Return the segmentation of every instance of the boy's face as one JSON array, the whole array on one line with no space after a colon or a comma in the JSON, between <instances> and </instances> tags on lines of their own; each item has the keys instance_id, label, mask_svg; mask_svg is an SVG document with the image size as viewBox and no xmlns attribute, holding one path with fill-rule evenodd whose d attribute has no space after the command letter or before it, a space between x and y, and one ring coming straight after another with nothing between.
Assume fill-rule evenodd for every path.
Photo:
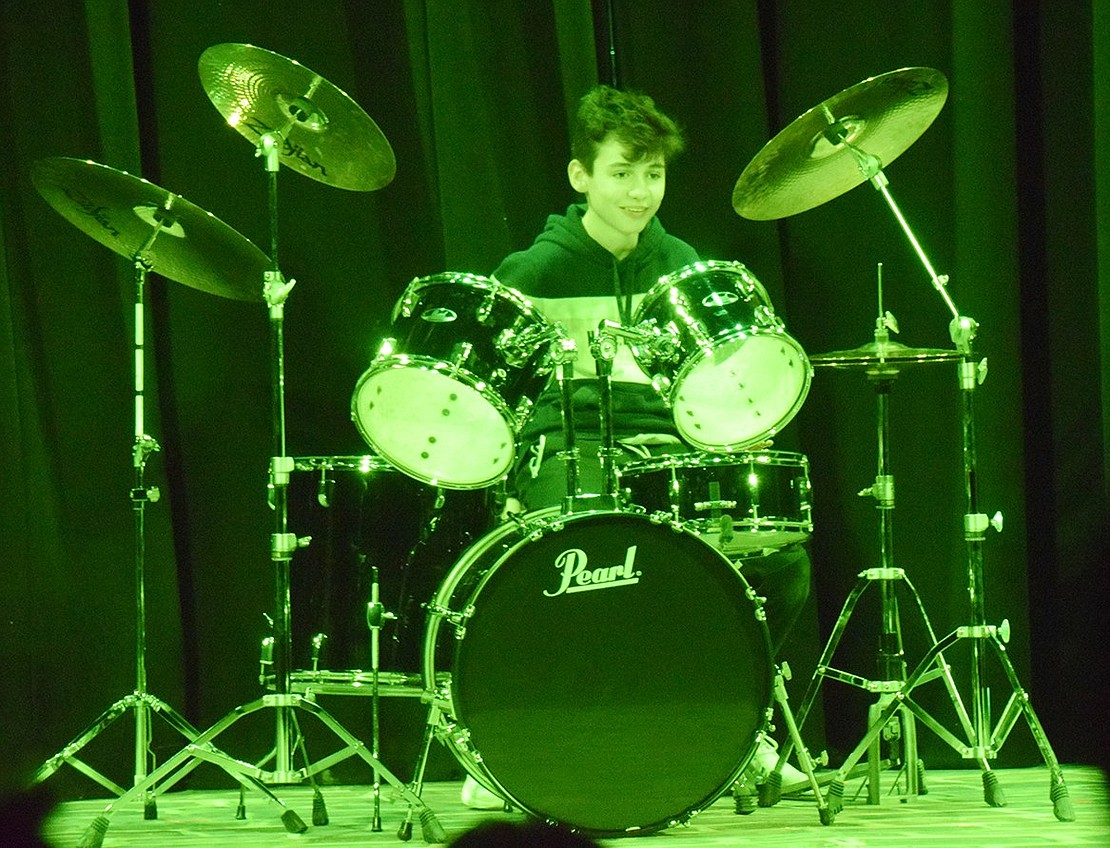
<instances>
[{"instance_id":1,"label":"boy's face","mask_svg":"<svg viewBox=\"0 0 1110 848\"><path fill-rule=\"evenodd\" d=\"M586 228L594 238L608 248L635 242L656 213L665 193L665 163L661 155L649 156L635 162L629 161L627 153L619 140L609 135L599 147L591 174L579 160L573 160L568 167L568 175L573 188L587 197L589 224Z\"/></svg>"}]
</instances>

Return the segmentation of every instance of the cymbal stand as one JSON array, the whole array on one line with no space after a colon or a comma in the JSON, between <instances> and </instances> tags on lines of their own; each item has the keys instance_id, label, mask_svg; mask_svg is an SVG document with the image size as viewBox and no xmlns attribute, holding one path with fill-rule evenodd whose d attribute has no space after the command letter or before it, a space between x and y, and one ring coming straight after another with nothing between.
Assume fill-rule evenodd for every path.
<instances>
[{"instance_id":1,"label":"cymbal stand","mask_svg":"<svg viewBox=\"0 0 1110 848\"><path fill-rule=\"evenodd\" d=\"M161 449L157 441L145 432L145 368L144 334L146 322L144 300L147 274L152 269L146 258L162 229L173 230L172 210L168 209L156 211L153 232L133 257L135 296L133 315L134 437L132 456L134 475L130 496L133 510L135 607L135 690L114 703L58 753L44 762L32 776L32 783L36 784L46 779L67 763L118 796L125 794L125 790L77 756L83 748L116 720L129 711L134 713L135 723L133 784L139 784L147 777L153 760L151 716L158 715L187 740L194 740L199 733L186 719L162 700L149 693L147 688L145 578L145 511L147 504L159 501L160 492L157 486L146 486L145 469L148 457ZM140 793L146 819L157 819L155 791ZM172 196L167 201L167 208L172 202Z\"/></svg>"},{"instance_id":2,"label":"cymbal stand","mask_svg":"<svg viewBox=\"0 0 1110 848\"><path fill-rule=\"evenodd\" d=\"M869 731L839 771L829 791L832 796L839 785L842 794L844 777L898 709L906 707L924 724L964 758L976 760L983 774L984 800L990 806L1005 806L1006 802L995 772L991 770L988 760L996 756L1019 718L1024 717L1050 774L1049 796L1058 821L1075 820L1061 767L1031 703L1030 695L1022 686L1006 649L1010 629L1007 620L996 626L986 623L982 548L988 528L1001 529L1001 516L992 519L980 510L977 487L978 476L974 390L986 377L985 361L976 364L971 346L979 325L974 319L960 314L946 288L949 277L939 277L888 190L888 181L877 158L847 143L848 130L838 122L828 127L829 140L849 147L856 156L861 172L882 194L952 316L949 326L950 339L963 355L959 365L964 485L967 508L963 521L967 558L967 588L971 623L959 627L928 649L895 697L884 707ZM925 679L927 672L943 651L966 639L970 645L972 658L970 699L972 708L970 717L958 698L954 702L965 739L958 738L912 699L913 690ZM1013 691L993 729L986 679L986 655L989 650L999 663Z\"/></svg>"},{"instance_id":3,"label":"cymbal stand","mask_svg":"<svg viewBox=\"0 0 1110 848\"><path fill-rule=\"evenodd\" d=\"M291 690L291 607L290 566L294 551L312 541L289 532L287 490L295 460L286 454L284 391L284 304L296 281L285 281L278 264L277 179L284 134L297 121L296 111L287 128L260 135L257 155L262 159L267 175L269 221L271 237L271 269L264 273L263 293L270 319L273 456L270 465L270 503L275 517L270 541L271 559L275 567L275 613L273 623L273 666L274 692L232 710L119 800L138 793L180 768L180 776L205 761L215 764L239 781L259 790L282 808L281 820L288 832L303 833L308 827L294 810L287 808L268 788L266 783L290 785L307 780L314 786L313 820L316 825L327 825L327 814L315 783L316 774L356 754L386 779L410 805L420 810L423 839L430 844L446 841L446 835L431 809L365 749L366 745L313 700ZM263 710L274 710L276 729L273 770L265 773L258 765L237 760L211 746L212 741L241 718ZM299 744L303 752L303 738L295 716L298 709L313 715L346 745L314 764L306 759L303 768L296 769L292 758ZM88 829L80 848L100 848L113 804Z\"/></svg>"}]
</instances>

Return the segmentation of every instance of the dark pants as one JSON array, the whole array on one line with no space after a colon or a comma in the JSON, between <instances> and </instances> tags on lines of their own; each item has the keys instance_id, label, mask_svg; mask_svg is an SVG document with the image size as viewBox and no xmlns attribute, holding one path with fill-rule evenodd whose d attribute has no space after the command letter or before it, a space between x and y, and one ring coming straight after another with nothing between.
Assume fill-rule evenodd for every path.
<instances>
[{"instance_id":1,"label":"dark pants","mask_svg":"<svg viewBox=\"0 0 1110 848\"><path fill-rule=\"evenodd\" d=\"M775 551L732 558L747 581L760 597L765 598L764 608L774 659L778 653L794 625L809 595L811 582L811 562L804 545L799 543ZM563 446L562 436L556 435L548 438L537 469L534 453L523 456L509 488L509 494L517 498L528 512L562 504L568 495L566 462L558 455ZM576 442L578 453L578 494L594 494L603 492L604 477L598 454L600 440L595 437L577 437ZM688 447L676 444L643 446L652 456L690 452ZM619 455L613 459L617 467L643 458L635 449L617 445Z\"/></svg>"}]
</instances>

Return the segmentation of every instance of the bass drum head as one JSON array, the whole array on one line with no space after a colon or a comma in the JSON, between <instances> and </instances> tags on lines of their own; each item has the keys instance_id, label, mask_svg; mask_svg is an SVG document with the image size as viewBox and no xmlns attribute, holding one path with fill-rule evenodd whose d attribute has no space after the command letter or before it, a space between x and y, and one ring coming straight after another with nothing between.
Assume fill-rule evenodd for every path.
<instances>
[{"instance_id":1,"label":"bass drum head","mask_svg":"<svg viewBox=\"0 0 1110 848\"><path fill-rule=\"evenodd\" d=\"M474 587L464 608L473 610L454 649L452 700L458 722L468 731L473 758L507 797L535 815L599 836L656 830L688 819L726 791L747 763L768 719L772 692L772 668L766 627L741 575L727 559L691 533L636 513L592 513L528 521L507 544L505 531L491 533L493 561L481 555L482 541L458 564L473 573L449 575L451 584Z\"/></svg>"}]
</instances>

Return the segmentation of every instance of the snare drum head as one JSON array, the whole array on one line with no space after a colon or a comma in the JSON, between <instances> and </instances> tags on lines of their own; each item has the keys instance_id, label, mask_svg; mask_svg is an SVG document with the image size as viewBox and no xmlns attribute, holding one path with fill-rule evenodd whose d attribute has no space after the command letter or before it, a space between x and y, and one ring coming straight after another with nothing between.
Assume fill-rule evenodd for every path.
<instances>
[{"instance_id":1,"label":"snare drum head","mask_svg":"<svg viewBox=\"0 0 1110 848\"><path fill-rule=\"evenodd\" d=\"M454 650L452 702L478 760L504 795L536 815L598 835L657 829L681 821L706 806L730 786L752 754L757 734L765 725L771 698L772 671L766 629L747 593L747 584L728 560L692 534L632 513L583 513L559 519L561 529L528 528L491 564L470 556L469 567L481 570L467 604L474 609ZM503 544L505 532L492 535Z\"/></svg>"}]
</instances>

